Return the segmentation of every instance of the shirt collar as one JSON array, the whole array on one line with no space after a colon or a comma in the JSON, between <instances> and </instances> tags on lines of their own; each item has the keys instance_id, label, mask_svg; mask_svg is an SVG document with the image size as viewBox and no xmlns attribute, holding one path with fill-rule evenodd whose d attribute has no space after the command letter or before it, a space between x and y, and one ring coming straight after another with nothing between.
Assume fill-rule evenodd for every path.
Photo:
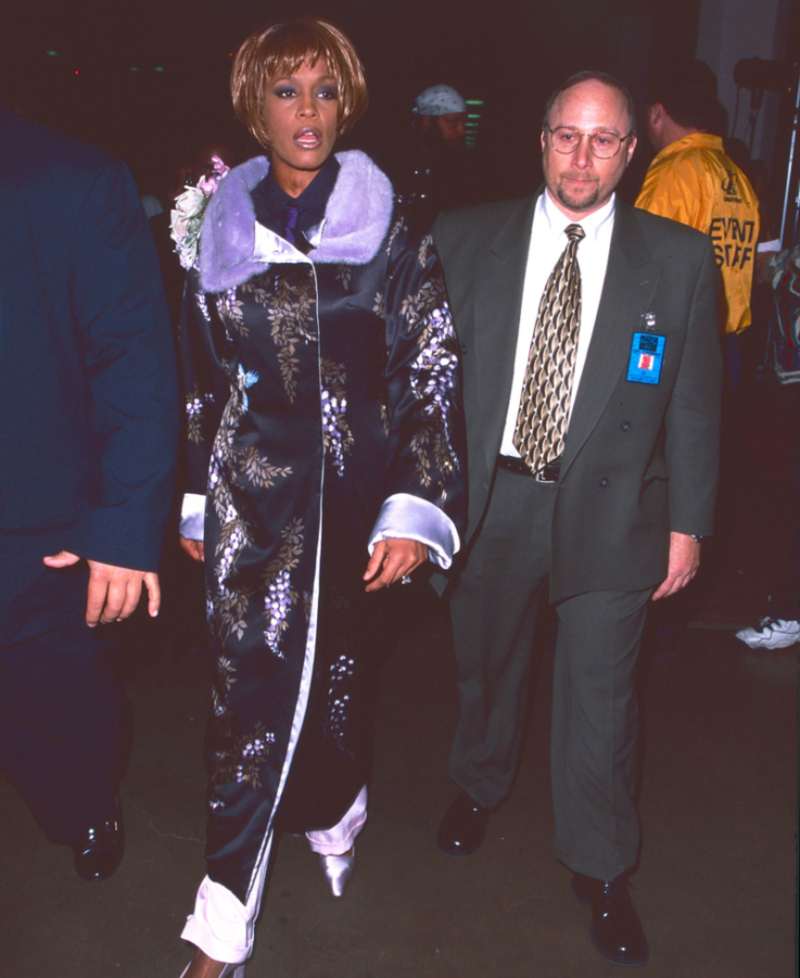
<instances>
[{"instance_id":1,"label":"shirt collar","mask_svg":"<svg viewBox=\"0 0 800 978\"><path fill-rule=\"evenodd\" d=\"M303 225L309 227L320 222L324 217L328 199L336 182L340 167L338 162L332 154L309 185L295 198L283 191L274 179L271 168L266 177L251 191L256 218L261 223L268 225L280 220L281 211L287 206L300 207L304 213Z\"/></svg>"},{"instance_id":2,"label":"shirt collar","mask_svg":"<svg viewBox=\"0 0 800 978\"><path fill-rule=\"evenodd\" d=\"M556 237L564 233L566 227L573 223L578 223L583 229L587 238L596 239L602 232L608 223L613 221L615 210L616 193L612 194L608 201L599 209L577 221L569 219L555 204L545 188L539 199L537 206L537 212L543 219L549 235Z\"/></svg>"}]
</instances>

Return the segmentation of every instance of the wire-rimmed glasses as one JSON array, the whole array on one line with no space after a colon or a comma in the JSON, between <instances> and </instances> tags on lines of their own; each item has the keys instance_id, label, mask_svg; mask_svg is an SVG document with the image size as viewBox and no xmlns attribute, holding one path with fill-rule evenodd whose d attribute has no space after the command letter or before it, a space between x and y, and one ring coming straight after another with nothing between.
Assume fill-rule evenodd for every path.
<instances>
[{"instance_id":1,"label":"wire-rimmed glasses","mask_svg":"<svg viewBox=\"0 0 800 978\"><path fill-rule=\"evenodd\" d=\"M551 144L556 152L563 154L571 154L578 148L583 138L587 136L592 154L598 159L609 159L617 155L623 143L634 135L633 129L623 137L614 132L602 130L592 133L584 133L574 128L565 126L559 126L555 128L545 127L550 136Z\"/></svg>"}]
</instances>

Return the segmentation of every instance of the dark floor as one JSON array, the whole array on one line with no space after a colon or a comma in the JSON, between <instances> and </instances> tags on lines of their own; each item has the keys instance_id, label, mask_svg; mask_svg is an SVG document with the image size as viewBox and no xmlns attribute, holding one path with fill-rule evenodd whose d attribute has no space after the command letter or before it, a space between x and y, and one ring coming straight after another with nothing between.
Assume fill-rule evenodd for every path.
<instances>
[{"instance_id":1,"label":"dark floor","mask_svg":"<svg viewBox=\"0 0 800 978\"><path fill-rule=\"evenodd\" d=\"M652 636L642 660L646 744L640 809L645 837L633 895L651 943L651 978L788 978L796 973L798 648L753 653L734 638L735 627L756 617L785 556L785 520L791 500L781 471L764 478L758 438L753 446L742 434L738 490L726 505L726 531L683 615L667 614L675 628ZM547 759L550 659L546 634L530 730L517 785L505 806L492 818L486 845L469 860L447 859L433 848L433 834L452 793L445 763L457 713L453 664L444 621L431 600L403 636L384 676L370 819L358 843L358 871L343 900L331 898L304 840L285 836L280 844L247 978L588 978L620 972L597 955L588 938L588 912L571 898L568 872L555 861ZM129 845L118 874L102 884L86 884L74 875L69 850L47 844L13 789L0 780L0 977L5 978L178 978L191 953L178 936L203 870L204 777L200 751L207 700L207 667L201 655L150 654L128 685L137 723L134 747L123 796Z\"/></svg>"}]
</instances>

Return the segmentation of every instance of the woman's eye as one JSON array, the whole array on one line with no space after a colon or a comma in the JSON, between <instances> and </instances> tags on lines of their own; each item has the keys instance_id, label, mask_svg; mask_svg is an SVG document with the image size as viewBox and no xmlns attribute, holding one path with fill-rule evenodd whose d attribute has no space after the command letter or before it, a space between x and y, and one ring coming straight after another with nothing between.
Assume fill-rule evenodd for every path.
<instances>
[{"instance_id":1,"label":"woman's eye","mask_svg":"<svg viewBox=\"0 0 800 978\"><path fill-rule=\"evenodd\" d=\"M318 97L322 99L330 99L334 100L338 98L338 93L336 89L331 87L327 87L322 89L318 92Z\"/></svg>"},{"instance_id":2,"label":"woman's eye","mask_svg":"<svg viewBox=\"0 0 800 978\"><path fill-rule=\"evenodd\" d=\"M279 98L285 98L292 97L295 93L294 89L289 86L282 86L275 89L274 92L275 96Z\"/></svg>"}]
</instances>

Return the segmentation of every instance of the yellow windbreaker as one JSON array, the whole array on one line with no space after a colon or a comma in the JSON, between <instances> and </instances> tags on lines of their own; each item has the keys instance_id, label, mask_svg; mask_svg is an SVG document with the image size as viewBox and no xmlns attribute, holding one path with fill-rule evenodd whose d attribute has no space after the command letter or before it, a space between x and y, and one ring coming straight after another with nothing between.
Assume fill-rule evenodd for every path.
<instances>
[{"instance_id":1,"label":"yellow windbreaker","mask_svg":"<svg viewBox=\"0 0 800 978\"><path fill-rule=\"evenodd\" d=\"M711 237L722 278L727 302L726 332L738 333L751 323L750 300L754 262L759 230L758 200L744 173L725 155L720 137L697 132L677 140L659 152L648 170L635 206L696 228Z\"/></svg>"}]
</instances>

